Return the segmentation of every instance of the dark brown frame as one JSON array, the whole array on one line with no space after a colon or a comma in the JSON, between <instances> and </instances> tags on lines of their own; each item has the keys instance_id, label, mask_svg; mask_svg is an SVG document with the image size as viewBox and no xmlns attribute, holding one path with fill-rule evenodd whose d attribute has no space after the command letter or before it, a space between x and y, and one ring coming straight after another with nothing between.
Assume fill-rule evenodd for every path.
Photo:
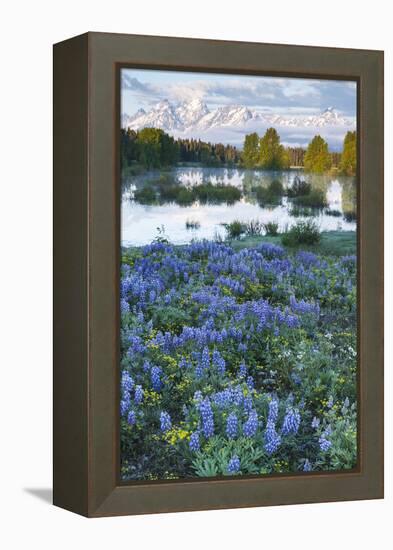
<instances>
[{"instance_id":1,"label":"dark brown frame","mask_svg":"<svg viewBox=\"0 0 393 550\"><path fill-rule=\"evenodd\" d=\"M54 504L89 517L363 499L383 498L383 52L373 51L97 33L88 33L54 45L54 428ZM233 479L184 480L122 484L118 477L118 343L119 231L118 78L120 66L193 71L354 80L358 82L359 220L358 250L360 259L359 274L359 464L357 470Z\"/></svg>"}]
</instances>

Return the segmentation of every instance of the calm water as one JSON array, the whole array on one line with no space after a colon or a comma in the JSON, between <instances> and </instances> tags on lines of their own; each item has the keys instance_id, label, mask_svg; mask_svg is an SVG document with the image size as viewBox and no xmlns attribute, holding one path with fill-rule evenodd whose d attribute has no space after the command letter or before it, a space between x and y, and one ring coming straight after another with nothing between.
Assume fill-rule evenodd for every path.
<instances>
[{"instance_id":1,"label":"calm water","mask_svg":"<svg viewBox=\"0 0 393 550\"><path fill-rule=\"evenodd\" d=\"M245 222L256 219L263 223L270 222L277 222L281 230L292 225L302 218L291 216L291 201L283 197L281 206L271 207L262 207L256 202L255 189L259 186L268 186L272 180L280 180L284 187L291 186L297 175L311 183L314 188L323 189L330 209L340 212L340 216L331 217L319 210L313 210L313 216L321 230L356 230L356 222L345 220L344 214L356 211L356 190L355 177L336 177L304 174L298 170L281 171L273 172L223 168L178 167L164 174L188 188L203 183L231 185L238 187L242 193L241 200L232 205L224 204L201 204L197 202L189 206L183 206L173 203L150 205L139 204L133 199L135 190L144 187L147 181L158 179L161 173L157 170L138 176L124 178L123 183L121 226L121 238L123 246L149 244L158 234L158 227L164 226L166 236L175 244L185 244L196 238L212 239L218 234L224 237L226 233L224 228L221 224L230 222L236 219ZM197 221L200 225L199 229L190 230L186 228L186 220Z\"/></svg>"}]
</instances>

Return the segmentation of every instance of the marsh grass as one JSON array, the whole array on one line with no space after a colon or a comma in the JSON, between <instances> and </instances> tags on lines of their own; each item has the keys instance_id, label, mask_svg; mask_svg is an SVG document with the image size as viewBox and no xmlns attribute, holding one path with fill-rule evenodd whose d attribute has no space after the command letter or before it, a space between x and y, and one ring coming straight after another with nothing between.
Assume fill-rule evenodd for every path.
<instances>
[{"instance_id":1,"label":"marsh grass","mask_svg":"<svg viewBox=\"0 0 393 550\"><path fill-rule=\"evenodd\" d=\"M265 232L267 236L277 236L278 234L279 224L275 222L268 222L263 225Z\"/></svg>"},{"instance_id":2,"label":"marsh grass","mask_svg":"<svg viewBox=\"0 0 393 550\"><path fill-rule=\"evenodd\" d=\"M342 214L339 210L327 208L327 209L324 210L324 214L328 216L335 217L341 217L342 215Z\"/></svg>"},{"instance_id":3,"label":"marsh grass","mask_svg":"<svg viewBox=\"0 0 393 550\"><path fill-rule=\"evenodd\" d=\"M282 184L279 180L274 180L266 187L257 187L255 191L257 200L261 206L268 205L277 205L281 204L284 193L284 188Z\"/></svg>"},{"instance_id":4,"label":"marsh grass","mask_svg":"<svg viewBox=\"0 0 393 550\"><path fill-rule=\"evenodd\" d=\"M314 208L295 205L293 204L288 212L291 217L313 217L317 215L319 210Z\"/></svg>"},{"instance_id":5,"label":"marsh grass","mask_svg":"<svg viewBox=\"0 0 393 550\"><path fill-rule=\"evenodd\" d=\"M327 206L327 202L325 194L322 190L318 189L312 189L308 194L304 195L298 196L292 199L294 204L298 206L318 208L324 208Z\"/></svg>"},{"instance_id":6,"label":"marsh grass","mask_svg":"<svg viewBox=\"0 0 393 550\"><path fill-rule=\"evenodd\" d=\"M299 221L289 229L282 235L282 245L290 247L301 245L315 245L319 243L321 238L321 234L319 229L316 223L312 220L305 221Z\"/></svg>"}]
</instances>

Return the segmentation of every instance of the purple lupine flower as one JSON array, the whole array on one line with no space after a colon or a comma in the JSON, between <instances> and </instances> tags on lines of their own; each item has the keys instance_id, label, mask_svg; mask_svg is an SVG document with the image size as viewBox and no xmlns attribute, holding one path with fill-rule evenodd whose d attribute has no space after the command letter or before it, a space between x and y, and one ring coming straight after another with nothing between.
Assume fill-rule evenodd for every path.
<instances>
[{"instance_id":1,"label":"purple lupine flower","mask_svg":"<svg viewBox=\"0 0 393 550\"><path fill-rule=\"evenodd\" d=\"M214 433L214 419L210 401L208 397L204 398L199 404L199 410L201 415L202 421L202 431L205 437L208 438L212 437Z\"/></svg>"},{"instance_id":2,"label":"purple lupine flower","mask_svg":"<svg viewBox=\"0 0 393 550\"><path fill-rule=\"evenodd\" d=\"M256 433L258 428L258 418L257 414L255 410L251 410L248 417L247 421L244 423L243 428L243 432L246 437L251 437L255 436Z\"/></svg>"},{"instance_id":3,"label":"purple lupine flower","mask_svg":"<svg viewBox=\"0 0 393 550\"><path fill-rule=\"evenodd\" d=\"M131 409L128 414L127 419L128 424L130 425L134 425L136 422L136 414L134 410L132 409Z\"/></svg>"},{"instance_id":4,"label":"purple lupine flower","mask_svg":"<svg viewBox=\"0 0 393 550\"><path fill-rule=\"evenodd\" d=\"M265 432L265 443L264 447L268 454L272 454L276 451L279 446L281 442L281 437L277 434L274 423L268 421L267 426Z\"/></svg>"},{"instance_id":5,"label":"purple lupine flower","mask_svg":"<svg viewBox=\"0 0 393 550\"><path fill-rule=\"evenodd\" d=\"M318 441L321 451L326 452L329 450L332 445L331 441L326 438L326 432L323 434L322 434Z\"/></svg>"},{"instance_id":6,"label":"purple lupine flower","mask_svg":"<svg viewBox=\"0 0 393 550\"><path fill-rule=\"evenodd\" d=\"M172 426L171 419L169 413L162 411L160 414L160 427L161 431L165 433L166 432L170 430Z\"/></svg>"},{"instance_id":7,"label":"purple lupine flower","mask_svg":"<svg viewBox=\"0 0 393 550\"><path fill-rule=\"evenodd\" d=\"M223 358L218 350L214 350L213 353L212 358L213 364L216 368L217 370L219 375L222 376L225 374L226 363L224 358Z\"/></svg>"},{"instance_id":8,"label":"purple lupine flower","mask_svg":"<svg viewBox=\"0 0 393 550\"><path fill-rule=\"evenodd\" d=\"M200 446L199 433L197 432L193 432L191 435L189 443L189 447L192 452L196 452L200 450Z\"/></svg>"},{"instance_id":9,"label":"purple lupine flower","mask_svg":"<svg viewBox=\"0 0 393 550\"><path fill-rule=\"evenodd\" d=\"M229 439L235 439L238 433L238 419L235 413L230 413L228 416L226 426L226 433Z\"/></svg>"},{"instance_id":10,"label":"purple lupine flower","mask_svg":"<svg viewBox=\"0 0 393 550\"><path fill-rule=\"evenodd\" d=\"M318 428L320 424L320 420L316 417L313 417L313 419L311 423L311 427L315 429L317 429Z\"/></svg>"},{"instance_id":11,"label":"purple lupine flower","mask_svg":"<svg viewBox=\"0 0 393 550\"><path fill-rule=\"evenodd\" d=\"M239 366L238 377L240 378L244 378L247 376L248 372L247 366L246 366L244 362L241 362Z\"/></svg>"},{"instance_id":12,"label":"purple lupine flower","mask_svg":"<svg viewBox=\"0 0 393 550\"><path fill-rule=\"evenodd\" d=\"M250 376L252 375L248 376L246 382L249 389L252 390L254 389L254 380L252 376Z\"/></svg>"},{"instance_id":13,"label":"purple lupine flower","mask_svg":"<svg viewBox=\"0 0 393 550\"><path fill-rule=\"evenodd\" d=\"M133 379L127 371L123 371L121 381L121 387L123 391L127 391L130 392L133 390L134 386L134 381Z\"/></svg>"},{"instance_id":14,"label":"purple lupine flower","mask_svg":"<svg viewBox=\"0 0 393 550\"><path fill-rule=\"evenodd\" d=\"M229 461L227 469L227 472L230 474L235 474L239 473L240 469L240 460L238 456L236 455L234 455Z\"/></svg>"},{"instance_id":15,"label":"purple lupine flower","mask_svg":"<svg viewBox=\"0 0 393 550\"><path fill-rule=\"evenodd\" d=\"M269 401L268 421L274 424L276 423L278 415L278 402L277 398L272 398L270 402Z\"/></svg>"},{"instance_id":16,"label":"purple lupine flower","mask_svg":"<svg viewBox=\"0 0 393 550\"><path fill-rule=\"evenodd\" d=\"M298 409L293 409L292 407L288 407L286 413L283 423L282 430L283 435L296 434L298 431L301 419Z\"/></svg>"},{"instance_id":17,"label":"purple lupine flower","mask_svg":"<svg viewBox=\"0 0 393 550\"><path fill-rule=\"evenodd\" d=\"M144 392L141 385L136 385L135 388L134 400L137 405L141 404L143 400L144 396Z\"/></svg>"},{"instance_id":18,"label":"purple lupine flower","mask_svg":"<svg viewBox=\"0 0 393 550\"><path fill-rule=\"evenodd\" d=\"M161 378L162 372L161 368L157 366L153 366L151 369L151 380L152 386L154 391L160 391L162 387L162 383Z\"/></svg>"}]
</instances>

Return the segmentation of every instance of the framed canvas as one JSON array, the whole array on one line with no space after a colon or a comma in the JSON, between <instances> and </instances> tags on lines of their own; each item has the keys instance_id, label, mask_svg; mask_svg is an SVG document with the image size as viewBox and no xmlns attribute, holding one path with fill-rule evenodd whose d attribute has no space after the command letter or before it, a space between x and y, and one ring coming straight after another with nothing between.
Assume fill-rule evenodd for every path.
<instances>
[{"instance_id":1,"label":"framed canvas","mask_svg":"<svg viewBox=\"0 0 393 550\"><path fill-rule=\"evenodd\" d=\"M383 52L373 51L98 33L88 33L54 45L54 504L87 517L383 498Z\"/></svg>"}]
</instances>

